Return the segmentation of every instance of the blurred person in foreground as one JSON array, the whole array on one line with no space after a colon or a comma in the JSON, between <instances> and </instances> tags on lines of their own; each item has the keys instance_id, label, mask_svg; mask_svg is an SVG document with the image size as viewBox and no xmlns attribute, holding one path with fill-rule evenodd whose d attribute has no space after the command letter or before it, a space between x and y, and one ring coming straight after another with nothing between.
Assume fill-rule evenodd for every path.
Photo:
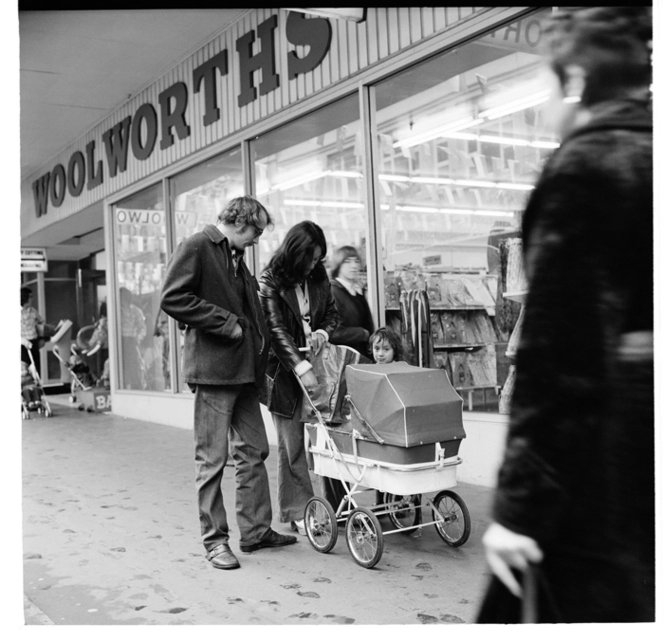
<instances>
[{"instance_id":1,"label":"blurred person in foreground","mask_svg":"<svg viewBox=\"0 0 664 641\"><path fill-rule=\"evenodd\" d=\"M249 195L231 200L218 216L217 225L209 225L180 243L169 261L162 290L161 310L185 326L183 370L184 379L194 392L194 431L197 493L201 532L208 559L214 568L227 570L241 567L229 545L229 527L221 485L229 450L235 464L235 495L237 524L240 534L240 550L245 553L296 543L295 536L280 534L271 529L272 512L269 482L265 461L270 451L259 400L271 340L258 297L258 283L246 266L243 258L246 248L256 245L264 230L274 222L263 205Z\"/></svg>"},{"instance_id":2,"label":"blurred person in foreground","mask_svg":"<svg viewBox=\"0 0 664 641\"><path fill-rule=\"evenodd\" d=\"M593 7L554 14L544 33L549 48L552 86L551 117L562 143L546 164L523 216L523 254L529 289L516 363L517 373L504 460L499 473L492 523L482 540L493 576L478 616L479 623L517 622L522 588L519 580L530 565L539 577L539 622L654 622L654 416L653 375L653 145L651 83L652 17L649 7Z\"/></svg>"}]
</instances>

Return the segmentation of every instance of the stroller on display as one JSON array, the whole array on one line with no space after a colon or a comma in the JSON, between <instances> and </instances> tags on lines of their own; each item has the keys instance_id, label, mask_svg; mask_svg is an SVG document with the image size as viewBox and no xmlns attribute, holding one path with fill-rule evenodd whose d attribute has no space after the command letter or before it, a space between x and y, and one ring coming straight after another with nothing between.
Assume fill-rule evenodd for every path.
<instances>
[{"instance_id":1,"label":"stroller on display","mask_svg":"<svg viewBox=\"0 0 664 641\"><path fill-rule=\"evenodd\" d=\"M76 403L77 399L76 392L80 390L87 391L96 385L97 381L89 366L83 358L83 351L75 344L70 347L71 355L70 360L66 361L62 358L57 345L53 347L53 352L60 362L65 365L72 375L72 380L70 386L70 395L69 400L71 404Z\"/></svg>"},{"instance_id":2,"label":"stroller on display","mask_svg":"<svg viewBox=\"0 0 664 641\"><path fill-rule=\"evenodd\" d=\"M22 364L26 366L22 372L22 388L21 392L22 410L22 418L26 420L31 419L30 412L35 411L47 417L51 417L53 413L47 400L31 351L27 350L30 361L29 365L22 360Z\"/></svg>"},{"instance_id":3,"label":"stroller on display","mask_svg":"<svg viewBox=\"0 0 664 641\"><path fill-rule=\"evenodd\" d=\"M460 442L466 436L462 424L462 400L451 385L444 370L416 367L400 362L383 365L363 365L334 355L334 348L344 350L350 348L327 346L314 360L314 371L320 383L321 378L316 371L316 359L336 363L336 384L330 375L310 394L302 384L304 396L307 401L304 419L309 438L315 473L342 481L345 495L336 511L326 499L316 495L307 502L304 514L305 531L311 544L320 553L327 553L335 546L341 524L345 524L345 538L353 560L363 567L370 568L377 564L383 553L385 535L397 532L411 532L431 524L444 542L453 547L461 546L468 540L471 527L469 511L461 497L449 489L456 485L456 468L462 461L458 454ZM368 490L378 490L382 498L378 505L367 507L356 500L357 495ZM394 528L383 532L379 518L385 515ZM430 509L431 521L424 521L424 508Z\"/></svg>"}]
</instances>

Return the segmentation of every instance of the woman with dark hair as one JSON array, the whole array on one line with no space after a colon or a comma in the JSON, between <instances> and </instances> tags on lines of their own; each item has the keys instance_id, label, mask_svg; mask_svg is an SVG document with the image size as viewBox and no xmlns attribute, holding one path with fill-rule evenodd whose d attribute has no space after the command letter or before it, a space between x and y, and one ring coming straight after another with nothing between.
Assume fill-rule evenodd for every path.
<instances>
[{"instance_id":1,"label":"woman with dark hair","mask_svg":"<svg viewBox=\"0 0 664 641\"><path fill-rule=\"evenodd\" d=\"M552 94L549 116L561 139L560 148L548 159L523 215L524 264L529 286L516 362L517 373L504 458L498 477L493 519L483 539L488 563L494 575L479 615L479 623L518 622L521 575L540 577L540 622L654 622L654 550L653 227L653 140L651 83L652 7L595 7L555 13L543 32L549 46Z\"/></svg>"},{"instance_id":2,"label":"woman with dark hair","mask_svg":"<svg viewBox=\"0 0 664 641\"><path fill-rule=\"evenodd\" d=\"M305 533L302 521L305 505L314 493L310 478L305 446L304 425L301 420L303 395L297 376L307 389L313 389L318 382L306 357L309 351L317 353L334 332L339 322L338 315L327 274L322 262L326 255L327 245L322 229L312 221L303 221L292 227L269 262L260 279L260 298L271 335L271 347L267 368L267 406L272 415L278 436L278 488L277 497L279 520L291 524L291 530Z\"/></svg>"},{"instance_id":3,"label":"woman with dark hair","mask_svg":"<svg viewBox=\"0 0 664 641\"><path fill-rule=\"evenodd\" d=\"M332 291L340 316L340 323L330 341L333 344L349 346L358 351L367 361L371 363L371 354L368 344L369 338L374 330L374 324L370 309L358 280L361 263L359 252L353 246L342 246L334 251L331 259L330 274Z\"/></svg>"}]
</instances>

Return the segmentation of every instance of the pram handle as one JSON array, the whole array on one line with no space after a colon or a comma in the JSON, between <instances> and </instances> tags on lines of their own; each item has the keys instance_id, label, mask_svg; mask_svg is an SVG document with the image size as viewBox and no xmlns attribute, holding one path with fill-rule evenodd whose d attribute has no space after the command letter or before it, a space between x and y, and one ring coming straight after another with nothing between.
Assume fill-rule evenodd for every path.
<instances>
[{"instance_id":1,"label":"pram handle","mask_svg":"<svg viewBox=\"0 0 664 641\"><path fill-rule=\"evenodd\" d=\"M320 424L325 424L321 414L313 402L306 387L299 376L295 375L295 377L299 384L302 389L303 393L309 404L313 410Z\"/></svg>"}]
</instances>

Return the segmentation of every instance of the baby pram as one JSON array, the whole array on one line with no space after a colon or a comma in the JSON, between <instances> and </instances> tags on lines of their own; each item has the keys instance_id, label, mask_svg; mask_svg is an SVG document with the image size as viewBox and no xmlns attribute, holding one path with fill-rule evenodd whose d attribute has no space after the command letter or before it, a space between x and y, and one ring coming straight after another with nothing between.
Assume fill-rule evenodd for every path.
<instances>
[{"instance_id":1,"label":"baby pram","mask_svg":"<svg viewBox=\"0 0 664 641\"><path fill-rule=\"evenodd\" d=\"M32 381L30 388L32 393L32 401L27 401L23 394L21 395L22 407L22 418L27 420L31 418L30 411L36 411L40 414L44 414L45 417L51 417L53 413L47 399L30 349L26 350L30 360L28 367L28 371Z\"/></svg>"},{"instance_id":2,"label":"baby pram","mask_svg":"<svg viewBox=\"0 0 664 641\"><path fill-rule=\"evenodd\" d=\"M351 556L361 566L371 568L377 564L383 553L385 535L397 532L408 532L433 524L438 535L449 545L455 547L466 543L470 533L470 514L463 500L449 489L456 485L456 468L462 461L458 454L460 442L465 436L462 424L462 400L452 387L444 370L421 368L400 362L387 365L344 364L339 373L339 386L347 385L348 393L345 398L350 410L342 422L332 423L330 415L324 416L303 386L304 394L316 420L306 423L315 473L342 481L345 497L336 511L326 499L316 496L309 500L305 508L304 523L307 537L314 548L323 553L329 552L337 541L339 523L345 523L345 536ZM379 490L384 498L382 503L368 507L359 505L356 496L368 489ZM384 532L378 517L386 515L394 528ZM424 508L430 508L431 521L424 522Z\"/></svg>"}]
</instances>

